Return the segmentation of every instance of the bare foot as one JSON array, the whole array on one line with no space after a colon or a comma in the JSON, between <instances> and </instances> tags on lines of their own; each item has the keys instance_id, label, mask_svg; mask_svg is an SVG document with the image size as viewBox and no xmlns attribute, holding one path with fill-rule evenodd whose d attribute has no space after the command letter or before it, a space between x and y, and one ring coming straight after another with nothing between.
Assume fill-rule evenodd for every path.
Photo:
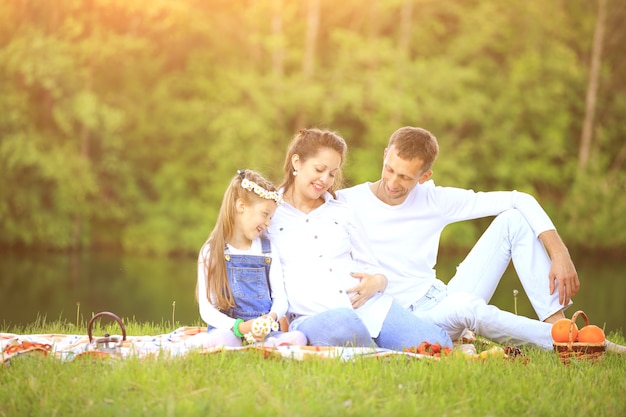
<instances>
[{"instance_id":1,"label":"bare foot","mask_svg":"<svg viewBox=\"0 0 626 417\"><path fill-rule=\"evenodd\" d=\"M565 316L562 310L559 310L544 320L544 322L552 324L561 319L565 318Z\"/></svg>"}]
</instances>

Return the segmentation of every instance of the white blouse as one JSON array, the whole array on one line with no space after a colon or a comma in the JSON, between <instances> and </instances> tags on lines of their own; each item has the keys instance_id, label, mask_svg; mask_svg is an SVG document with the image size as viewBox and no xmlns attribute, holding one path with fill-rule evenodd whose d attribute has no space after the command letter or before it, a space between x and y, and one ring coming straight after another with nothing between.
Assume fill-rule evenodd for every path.
<instances>
[{"instance_id":1,"label":"white blouse","mask_svg":"<svg viewBox=\"0 0 626 417\"><path fill-rule=\"evenodd\" d=\"M289 304L289 312L298 318L290 324L293 329L306 317L339 307L352 308L350 300L351 294L346 291L359 283L358 279L351 276L350 272L362 272L370 274L384 274L375 257L360 227L354 223L354 215L351 208L335 199L327 192L324 196L325 204L306 214L285 202L278 207L272 219L268 232L273 247L278 249L284 277L285 287ZM392 302L392 297L381 294L377 294L364 305L356 310L373 337L377 337Z\"/></svg>"}]
</instances>

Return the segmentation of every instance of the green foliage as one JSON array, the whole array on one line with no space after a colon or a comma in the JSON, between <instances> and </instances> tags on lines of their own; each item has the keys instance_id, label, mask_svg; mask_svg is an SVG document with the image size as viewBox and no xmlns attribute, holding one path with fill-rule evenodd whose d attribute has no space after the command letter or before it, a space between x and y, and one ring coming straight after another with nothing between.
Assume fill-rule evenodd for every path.
<instances>
[{"instance_id":1,"label":"green foliage","mask_svg":"<svg viewBox=\"0 0 626 417\"><path fill-rule=\"evenodd\" d=\"M381 169L382 152L390 133L402 125L418 125L429 129L440 139L441 155L434 169L437 183L484 190L517 189L532 193L542 202L570 245L625 246L626 238L618 231L624 189L626 89L624 78L622 8L609 1L591 162L581 169L578 165L578 152L597 11L595 2L541 2L484 0L435 2L415 0L288 2L169 1L111 0L36 2L25 0L6 0L0 10L0 170L4 182L0 190L0 246L59 249L111 247L141 253L196 252L212 228L226 183L239 167L255 168L280 183L284 150L294 133L307 126L331 128L345 137L351 147L345 169L347 184L376 179ZM466 245L480 228L469 224L446 236L446 243Z\"/></svg>"},{"instance_id":2,"label":"green foliage","mask_svg":"<svg viewBox=\"0 0 626 417\"><path fill-rule=\"evenodd\" d=\"M594 159L589 174L578 176L572 187L572 191L564 202L563 214L567 220L563 233L569 236L574 236L580 241L585 242L586 247L603 250L610 249L623 246L623 242L626 237L626 219L623 208L626 207L626 186L625 188L626 175L623 171L615 172L609 176L596 175L595 172L607 170L600 165L606 164L609 158L604 158L603 162ZM598 234L596 230L605 230L611 233Z\"/></svg>"}]
</instances>

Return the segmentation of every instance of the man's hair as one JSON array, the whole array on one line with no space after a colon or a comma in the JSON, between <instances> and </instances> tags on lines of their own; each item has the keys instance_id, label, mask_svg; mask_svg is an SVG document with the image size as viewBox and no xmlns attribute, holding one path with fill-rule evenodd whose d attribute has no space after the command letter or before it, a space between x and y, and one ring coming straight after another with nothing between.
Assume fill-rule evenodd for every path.
<instances>
[{"instance_id":1,"label":"man's hair","mask_svg":"<svg viewBox=\"0 0 626 417\"><path fill-rule=\"evenodd\" d=\"M413 127L407 126L396 130L391 136L388 143L388 149L393 146L399 157L403 159L412 159L419 158L422 162L423 173L431 168L438 154L439 149L436 137L426 130L418 127Z\"/></svg>"}]
</instances>

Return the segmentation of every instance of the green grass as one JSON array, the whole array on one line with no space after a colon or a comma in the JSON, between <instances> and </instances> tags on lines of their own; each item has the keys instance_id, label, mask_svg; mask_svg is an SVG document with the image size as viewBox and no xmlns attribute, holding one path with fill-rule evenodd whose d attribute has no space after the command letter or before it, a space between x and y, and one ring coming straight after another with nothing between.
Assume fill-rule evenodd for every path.
<instances>
[{"instance_id":1,"label":"green grass","mask_svg":"<svg viewBox=\"0 0 626 417\"><path fill-rule=\"evenodd\" d=\"M176 358L127 359L112 361L85 359L63 362L51 356L23 355L12 359L9 366L0 367L0 416L307 416L614 416L626 416L626 356L607 353L602 361L595 363L581 362L563 366L554 352L522 349L530 360L528 364L494 358L486 361L469 361L462 357L450 357L438 362L412 359L407 357L363 358L350 362L328 359L294 360L264 357L257 351L224 352L213 354L195 353ZM1 329L4 333L86 333L86 327L60 322L40 323L20 329ZM168 324L131 323L126 326L128 335L169 333L172 329ZM622 334L610 334L612 340L624 344Z\"/></svg>"}]
</instances>

